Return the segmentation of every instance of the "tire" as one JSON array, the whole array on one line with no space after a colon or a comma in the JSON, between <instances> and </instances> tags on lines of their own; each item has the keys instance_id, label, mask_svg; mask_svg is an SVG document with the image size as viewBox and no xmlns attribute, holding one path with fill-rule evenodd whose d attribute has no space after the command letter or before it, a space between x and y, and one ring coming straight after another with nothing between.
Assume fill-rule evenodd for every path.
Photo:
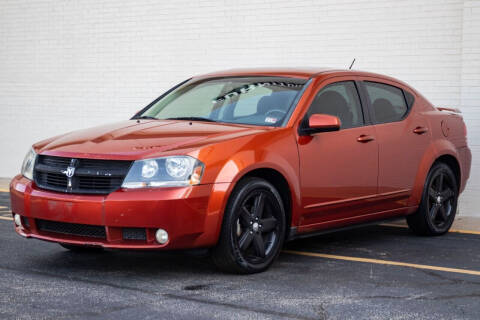
<instances>
[{"instance_id":1,"label":"tire","mask_svg":"<svg viewBox=\"0 0 480 320\"><path fill-rule=\"evenodd\" d=\"M80 253L98 253L103 252L103 248L99 247L86 246L76 245L66 244L60 243L60 246L73 252Z\"/></svg>"},{"instance_id":2,"label":"tire","mask_svg":"<svg viewBox=\"0 0 480 320\"><path fill-rule=\"evenodd\" d=\"M406 220L409 227L415 234L427 236L437 236L447 233L452 225L457 211L458 195L458 187L456 178L451 168L447 164L439 162L433 165L429 172L425 183L421 201L418 209L414 214L407 216Z\"/></svg>"},{"instance_id":3,"label":"tire","mask_svg":"<svg viewBox=\"0 0 480 320\"><path fill-rule=\"evenodd\" d=\"M281 196L273 185L263 179L251 177L241 180L230 196L224 216L218 244L212 251L212 258L215 265L220 269L226 272L241 274L250 274L264 271L271 265L278 255L282 247L285 238L286 222L285 210Z\"/></svg>"}]
</instances>

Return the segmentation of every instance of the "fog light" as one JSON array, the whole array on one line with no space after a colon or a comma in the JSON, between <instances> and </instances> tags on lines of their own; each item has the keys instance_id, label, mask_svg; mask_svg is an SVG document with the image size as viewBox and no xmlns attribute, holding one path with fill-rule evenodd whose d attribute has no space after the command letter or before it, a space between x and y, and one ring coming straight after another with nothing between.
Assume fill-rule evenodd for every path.
<instances>
[{"instance_id":1,"label":"fog light","mask_svg":"<svg viewBox=\"0 0 480 320\"><path fill-rule=\"evenodd\" d=\"M159 229L156 231L155 238L156 236L156 241L161 244L165 244L168 240L168 234L165 230L161 229Z\"/></svg>"},{"instance_id":2,"label":"fog light","mask_svg":"<svg viewBox=\"0 0 480 320\"><path fill-rule=\"evenodd\" d=\"M21 217L19 214L14 214L14 221L16 225L16 226L20 227L22 226Z\"/></svg>"}]
</instances>

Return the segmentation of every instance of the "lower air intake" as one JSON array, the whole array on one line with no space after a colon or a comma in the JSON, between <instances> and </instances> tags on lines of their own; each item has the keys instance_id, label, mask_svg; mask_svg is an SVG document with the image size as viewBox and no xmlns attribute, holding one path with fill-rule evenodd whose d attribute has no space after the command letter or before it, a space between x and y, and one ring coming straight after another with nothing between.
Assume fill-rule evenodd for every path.
<instances>
[{"instance_id":1,"label":"lower air intake","mask_svg":"<svg viewBox=\"0 0 480 320\"><path fill-rule=\"evenodd\" d=\"M37 227L40 231L56 233L86 237L99 238L106 239L106 234L105 227L101 226L88 225L82 224L67 223L45 220L37 219L36 222Z\"/></svg>"},{"instance_id":2,"label":"lower air intake","mask_svg":"<svg viewBox=\"0 0 480 320\"><path fill-rule=\"evenodd\" d=\"M146 232L145 228L123 228L122 231L124 240L146 240Z\"/></svg>"}]
</instances>

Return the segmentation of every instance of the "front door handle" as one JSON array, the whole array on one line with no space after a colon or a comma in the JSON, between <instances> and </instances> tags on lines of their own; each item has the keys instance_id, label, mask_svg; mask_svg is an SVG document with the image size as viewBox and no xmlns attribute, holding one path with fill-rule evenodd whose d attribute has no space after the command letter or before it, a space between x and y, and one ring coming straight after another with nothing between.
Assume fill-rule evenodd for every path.
<instances>
[{"instance_id":1,"label":"front door handle","mask_svg":"<svg viewBox=\"0 0 480 320\"><path fill-rule=\"evenodd\" d=\"M415 133L420 135L426 133L428 130L428 128L419 126L417 127L412 131Z\"/></svg>"},{"instance_id":2,"label":"front door handle","mask_svg":"<svg viewBox=\"0 0 480 320\"><path fill-rule=\"evenodd\" d=\"M357 139L357 141L362 143L366 143L370 141L373 141L374 139L374 137L370 135L365 135L364 134L360 135Z\"/></svg>"}]
</instances>

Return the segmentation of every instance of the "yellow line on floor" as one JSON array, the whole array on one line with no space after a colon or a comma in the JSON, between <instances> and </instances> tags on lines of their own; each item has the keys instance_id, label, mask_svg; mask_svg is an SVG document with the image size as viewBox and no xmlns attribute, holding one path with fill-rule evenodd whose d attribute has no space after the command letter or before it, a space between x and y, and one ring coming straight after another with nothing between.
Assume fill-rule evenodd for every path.
<instances>
[{"instance_id":1,"label":"yellow line on floor","mask_svg":"<svg viewBox=\"0 0 480 320\"><path fill-rule=\"evenodd\" d=\"M9 189L0 188L0 192L9 192Z\"/></svg>"},{"instance_id":2,"label":"yellow line on floor","mask_svg":"<svg viewBox=\"0 0 480 320\"><path fill-rule=\"evenodd\" d=\"M357 257L343 256L327 254L308 252L289 250L284 250L283 252L291 254L298 255L314 257L340 260L360 262L378 264L398 266L414 268L419 269L424 269L438 271L475 275L480 276L480 271L474 270L469 270L463 269L442 267L409 263L393 261Z\"/></svg>"},{"instance_id":3,"label":"yellow line on floor","mask_svg":"<svg viewBox=\"0 0 480 320\"><path fill-rule=\"evenodd\" d=\"M469 234L480 235L480 231L469 230L457 229L450 229L449 232L452 233L458 233ZM387 223L378 224L381 226L391 227L404 228L408 228L408 226L402 225L393 224Z\"/></svg>"},{"instance_id":4,"label":"yellow line on floor","mask_svg":"<svg viewBox=\"0 0 480 320\"><path fill-rule=\"evenodd\" d=\"M7 220L11 221L14 219L12 217L0 216L0 219L3 220Z\"/></svg>"},{"instance_id":5,"label":"yellow line on floor","mask_svg":"<svg viewBox=\"0 0 480 320\"><path fill-rule=\"evenodd\" d=\"M457 233L470 234L480 235L480 231L467 230L455 229L451 229L449 232Z\"/></svg>"}]
</instances>

